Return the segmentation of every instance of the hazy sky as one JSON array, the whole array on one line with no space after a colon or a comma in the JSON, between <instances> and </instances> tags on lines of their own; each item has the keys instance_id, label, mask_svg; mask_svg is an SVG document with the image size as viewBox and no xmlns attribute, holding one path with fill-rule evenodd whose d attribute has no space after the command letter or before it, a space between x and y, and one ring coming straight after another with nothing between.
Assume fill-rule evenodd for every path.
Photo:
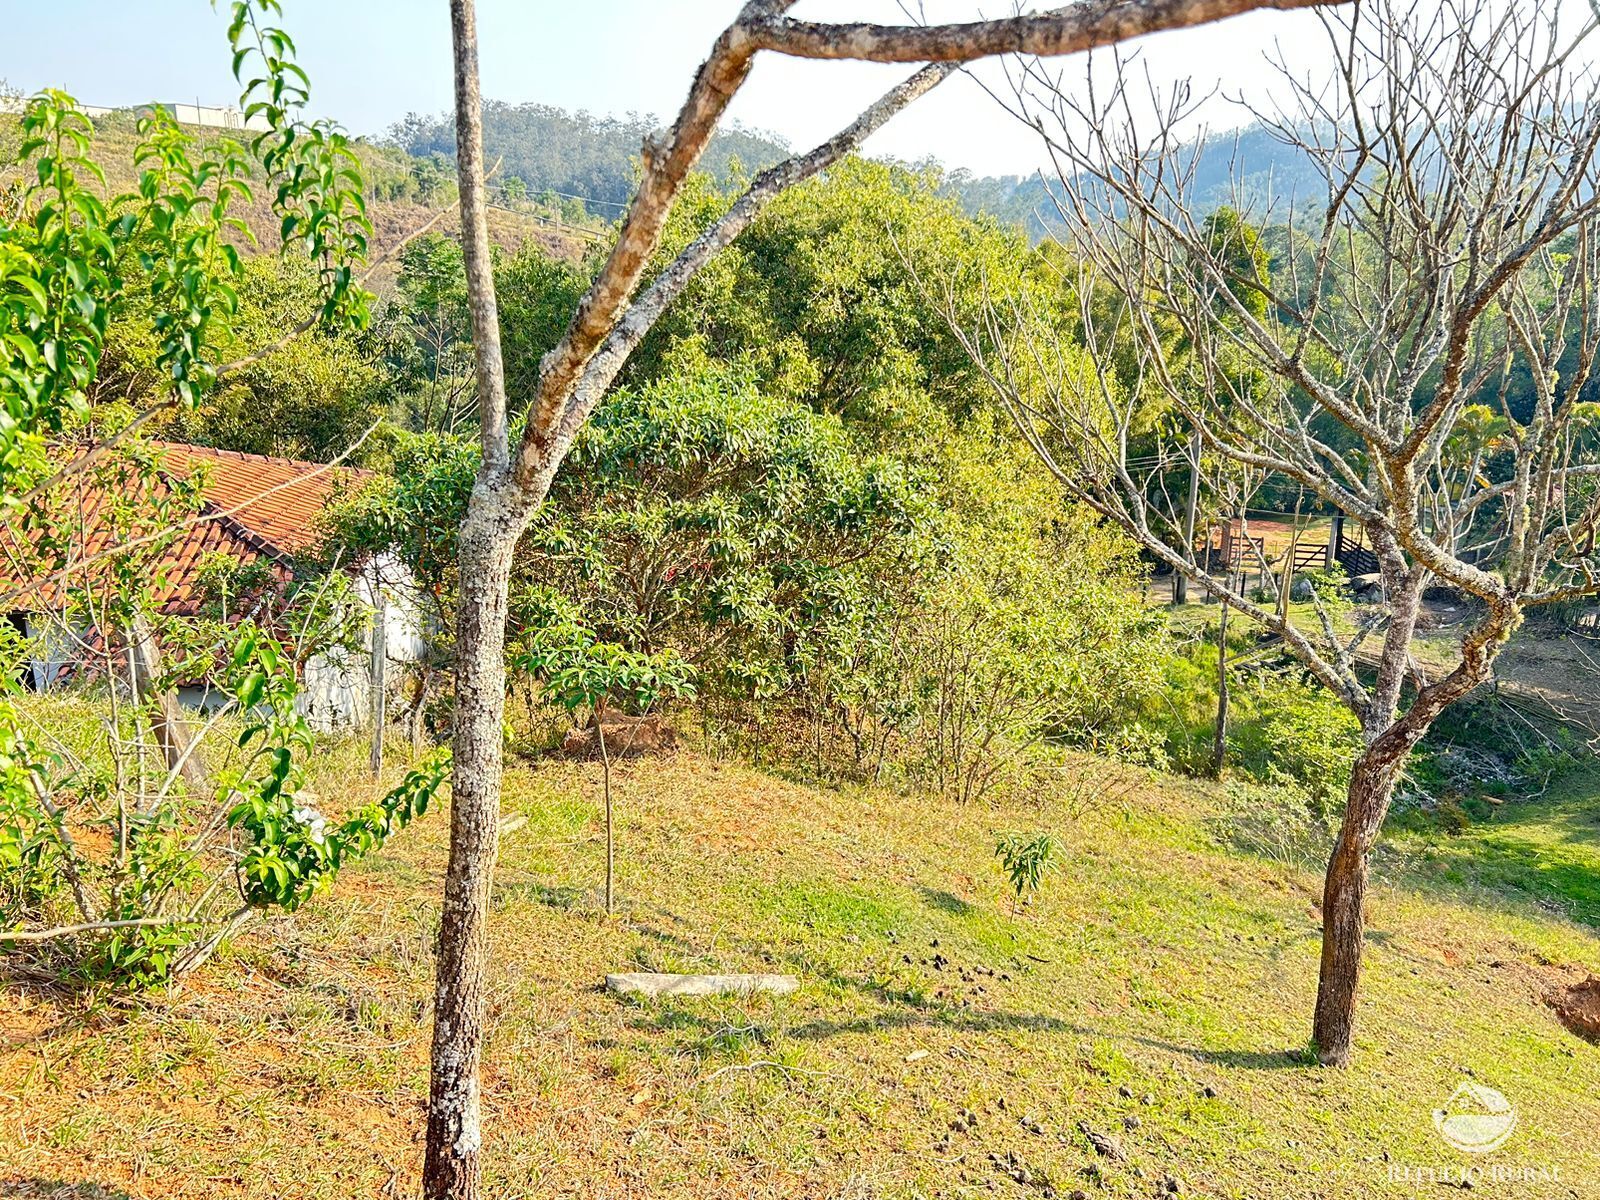
<instances>
[{"instance_id":1,"label":"hazy sky","mask_svg":"<svg viewBox=\"0 0 1600 1200\"><path fill-rule=\"evenodd\" d=\"M479 0L485 96L510 101L536 101L601 113L671 115L681 102L694 69L740 0ZM47 85L64 87L86 103L117 106L153 100L232 104L239 91L229 75L224 16L204 0L0 0L0 78L28 92ZM379 134L408 111L439 112L449 106L451 89L446 0L284 0L285 21L312 79L315 114L334 116L358 134ZM1003 112L971 79L956 78L902 114L868 144L867 152L916 159L929 155L981 174L1028 173L1041 161L1036 138ZM828 136L910 68L789 60L763 54L731 117L808 147ZM1263 12L1197 30L1160 35L1144 42L1144 59L1158 79L1190 78L1208 88L1226 74L1228 89L1261 94L1272 76L1262 56L1278 39L1292 59L1310 66L1324 59L1326 38L1312 14ZM895 0L802 0L795 14L817 19L905 20ZM1009 12L1007 0L926 0L928 20L958 20ZM1231 109L1218 107L1212 119L1221 124L1239 124Z\"/></svg>"}]
</instances>

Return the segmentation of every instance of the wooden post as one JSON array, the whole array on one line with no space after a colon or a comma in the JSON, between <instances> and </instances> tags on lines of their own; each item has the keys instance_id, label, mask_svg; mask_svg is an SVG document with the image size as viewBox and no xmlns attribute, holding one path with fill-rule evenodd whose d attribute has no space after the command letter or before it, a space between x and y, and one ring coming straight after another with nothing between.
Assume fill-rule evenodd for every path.
<instances>
[{"instance_id":1,"label":"wooden post","mask_svg":"<svg viewBox=\"0 0 1600 1200\"><path fill-rule=\"evenodd\" d=\"M1225 515L1221 523L1220 546L1224 571L1231 586L1233 582L1234 573L1233 544L1233 520Z\"/></svg>"},{"instance_id":2,"label":"wooden post","mask_svg":"<svg viewBox=\"0 0 1600 1200\"><path fill-rule=\"evenodd\" d=\"M1186 553L1192 555L1200 484L1200 463L1199 434L1197 428L1190 436L1190 481L1183 525L1184 548ZM1187 601L1187 577L1180 572L1174 572L1172 601L1177 606Z\"/></svg>"},{"instance_id":3,"label":"wooden post","mask_svg":"<svg viewBox=\"0 0 1600 1200\"><path fill-rule=\"evenodd\" d=\"M1289 545L1285 556L1279 592L1279 614L1281 619L1287 622L1295 577L1295 565L1298 552L1298 543L1300 531L1298 505L1297 504L1296 521L1291 533Z\"/></svg>"},{"instance_id":4,"label":"wooden post","mask_svg":"<svg viewBox=\"0 0 1600 1200\"><path fill-rule=\"evenodd\" d=\"M209 776L195 741L196 737L183 716L176 692L170 688L157 688L164 671L161 653L154 631L147 617L141 613L134 616L128 629L126 646L130 686L136 704L141 700L150 705L152 727L169 771L175 770L195 795L209 791Z\"/></svg>"},{"instance_id":5,"label":"wooden post","mask_svg":"<svg viewBox=\"0 0 1600 1200\"><path fill-rule=\"evenodd\" d=\"M1219 621L1217 672L1218 698L1211 769L1213 778L1220 780L1225 774L1229 713L1229 692L1227 670L1227 631L1229 603L1225 597L1221 602Z\"/></svg>"},{"instance_id":6,"label":"wooden post","mask_svg":"<svg viewBox=\"0 0 1600 1200\"><path fill-rule=\"evenodd\" d=\"M379 571L374 567L373 578L373 622L371 638L370 693L372 732L370 761L371 775L375 780L381 776L383 761L383 744L386 710L386 604Z\"/></svg>"},{"instance_id":7,"label":"wooden post","mask_svg":"<svg viewBox=\"0 0 1600 1200\"><path fill-rule=\"evenodd\" d=\"M1332 525L1326 549L1324 565L1326 569L1332 569L1334 565L1340 561L1342 552L1344 517L1343 513L1335 513L1332 519Z\"/></svg>"}]
</instances>

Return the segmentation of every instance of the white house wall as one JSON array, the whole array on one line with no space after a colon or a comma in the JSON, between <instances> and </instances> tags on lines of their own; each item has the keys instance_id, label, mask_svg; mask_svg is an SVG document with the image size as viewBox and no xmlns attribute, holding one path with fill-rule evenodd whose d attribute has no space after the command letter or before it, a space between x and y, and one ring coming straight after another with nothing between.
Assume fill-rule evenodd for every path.
<instances>
[{"instance_id":1,"label":"white house wall","mask_svg":"<svg viewBox=\"0 0 1600 1200\"><path fill-rule=\"evenodd\" d=\"M362 647L353 651L339 648L313 656L303 665L298 706L313 727L321 732L366 726L370 723L371 705L370 674L371 632ZM376 578L370 569L357 577L354 591L359 605L370 615L380 585L385 599L386 678L391 692L404 681L404 671L393 669L421 660L427 648L425 623L412 576L400 562L391 558L379 561ZM80 660L85 628L67 626L60 617L28 613L24 618L24 634L35 646L29 665L34 689L44 691L60 686L63 672ZM181 688L179 702L192 709L212 711L222 695L204 685Z\"/></svg>"},{"instance_id":2,"label":"white house wall","mask_svg":"<svg viewBox=\"0 0 1600 1200\"><path fill-rule=\"evenodd\" d=\"M23 633L33 646L35 656L29 662L33 688L37 691L48 690L60 685L62 673L81 660L86 628L81 622L68 623L64 618L42 614L25 614Z\"/></svg>"},{"instance_id":3,"label":"white house wall","mask_svg":"<svg viewBox=\"0 0 1600 1200\"><path fill-rule=\"evenodd\" d=\"M362 647L354 652L341 647L309 658L302 671L299 708L313 728L322 731L368 727L371 716L371 632ZM386 660L390 668L385 673L391 698L402 673L391 668L421 660L426 651L426 634L417 591L410 572L393 557L385 557L356 577L355 593L366 612L374 612L380 587L384 598Z\"/></svg>"}]
</instances>

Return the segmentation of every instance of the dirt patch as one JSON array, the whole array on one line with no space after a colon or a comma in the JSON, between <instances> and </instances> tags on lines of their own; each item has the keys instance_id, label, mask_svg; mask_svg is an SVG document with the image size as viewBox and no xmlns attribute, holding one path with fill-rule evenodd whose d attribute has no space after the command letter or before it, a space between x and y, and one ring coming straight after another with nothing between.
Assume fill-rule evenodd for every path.
<instances>
[{"instance_id":1,"label":"dirt patch","mask_svg":"<svg viewBox=\"0 0 1600 1200\"><path fill-rule=\"evenodd\" d=\"M1576 984L1558 985L1546 994L1546 1002L1570 1031L1592 1042L1600 1043L1600 978L1591 976Z\"/></svg>"},{"instance_id":2,"label":"dirt patch","mask_svg":"<svg viewBox=\"0 0 1600 1200\"><path fill-rule=\"evenodd\" d=\"M662 718L654 714L638 717L607 712L601 720L607 754L613 758L668 754L676 750L675 732ZM592 725L568 731L560 748L567 757L588 760L601 760L600 744L596 726Z\"/></svg>"}]
</instances>

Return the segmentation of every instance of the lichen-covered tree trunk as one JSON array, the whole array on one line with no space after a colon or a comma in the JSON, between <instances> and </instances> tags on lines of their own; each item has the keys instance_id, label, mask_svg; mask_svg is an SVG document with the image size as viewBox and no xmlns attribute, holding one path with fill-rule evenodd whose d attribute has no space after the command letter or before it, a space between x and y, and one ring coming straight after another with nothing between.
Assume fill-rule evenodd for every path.
<instances>
[{"instance_id":1,"label":"lichen-covered tree trunk","mask_svg":"<svg viewBox=\"0 0 1600 1200\"><path fill-rule=\"evenodd\" d=\"M461 589L457 639L456 690L451 809L451 852L446 875L438 949L429 1118L423 1193L431 1200L467 1200L478 1195L481 1143L479 1075L488 956L488 916L498 837L505 677L504 652L509 578L515 545L525 523L525 508L507 492L478 485L460 535Z\"/></svg>"}]
</instances>

